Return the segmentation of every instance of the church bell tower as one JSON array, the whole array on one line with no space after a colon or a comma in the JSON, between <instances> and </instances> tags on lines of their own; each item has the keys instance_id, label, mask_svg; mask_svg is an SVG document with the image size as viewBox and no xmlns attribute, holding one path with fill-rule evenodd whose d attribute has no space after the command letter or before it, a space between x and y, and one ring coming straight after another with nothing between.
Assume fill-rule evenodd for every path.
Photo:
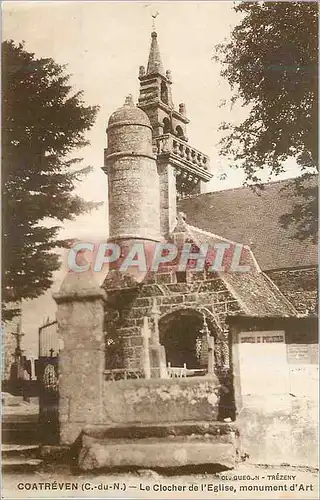
<instances>
[{"instance_id":1,"label":"church bell tower","mask_svg":"<svg viewBox=\"0 0 320 500\"><path fill-rule=\"evenodd\" d=\"M145 112L149 118L152 129L153 145L157 160L160 185L160 223L161 233L164 237L172 231L176 223L177 210L176 205L179 199L201 193L201 182L207 182L213 177L209 170L209 157L197 150L189 144L187 136L187 125L189 121L186 115L186 108L184 103L179 104L178 110L174 107L171 90L172 82L171 70L164 71L158 41L157 33L155 29L151 34L151 43L147 67L141 66L139 70L140 92L137 106Z\"/></svg>"}]
</instances>

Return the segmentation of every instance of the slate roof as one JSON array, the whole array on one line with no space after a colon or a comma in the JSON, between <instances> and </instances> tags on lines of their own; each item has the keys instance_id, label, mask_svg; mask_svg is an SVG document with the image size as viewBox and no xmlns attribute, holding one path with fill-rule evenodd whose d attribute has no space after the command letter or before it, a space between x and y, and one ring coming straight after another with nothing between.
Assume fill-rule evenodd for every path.
<instances>
[{"instance_id":1,"label":"slate roof","mask_svg":"<svg viewBox=\"0 0 320 500\"><path fill-rule=\"evenodd\" d=\"M264 184L264 189L258 194L249 187L244 187L203 194L181 200L178 208L185 213L189 224L224 237L250 246L262 270L317 266L317 247L311 240L299 241L296 237L296 227L290 226L286 229L280 224L280 217L287 213L291 213L296 203L303 202L303 197L298 197L294 190L294 178L287 181L281 181ZM313 176L308 182L312 185L317 186L317 177Z\"/></svg>"},{"instance_id":2,"label":"slate roof","mask_svg":"<svg viewBox=\"0 0 320 500\"><path fill-rule=\"evenodd\" d=\"M225 265L225 272L216 272L230 292L238 302L244 313L249 316L258 317L285 317L296 316L297 312L294 307L278 288L261 270L257 264L251 249L248 246L244 248L244 254L241 260L241 264L249 264L250 272L231 271L230 266ZM230 243L233 248L235 244L242 245L240 243L224 239L218 235L208 232L202 230L187 223L179 216L177 225L172 234L173 238L177 242L183 243L183 238L192 241L199 247L206 243L212 248L216 242L223 242Z\"/></svg>"},{"instance_id":3,"label":"slate roof","mask_svg":"<svg viewBox=\"0 0 320 500\"><path fill-rule=\"evenodd\" d=\"M241 273L221 273L221 276L226 285L238 300L243 309L248 316L259 317L284 317L297 316L297 312L293 306L284 296L272 281L262 272Z\"/></svg>"}]
</instances>

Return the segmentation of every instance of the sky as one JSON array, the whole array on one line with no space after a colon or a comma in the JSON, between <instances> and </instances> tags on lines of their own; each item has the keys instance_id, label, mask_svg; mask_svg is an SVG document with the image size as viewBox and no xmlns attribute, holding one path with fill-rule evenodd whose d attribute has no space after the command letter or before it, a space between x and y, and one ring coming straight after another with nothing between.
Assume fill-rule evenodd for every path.
<instances>
[{"instance_id":1,"label":"sky","mask_svg":"<svg viewBox=\"0 0 320 500\"><path fill-rule=\"evenodd\" d=\"M220 75L221 65L213 60L214 46L228 38L232 29L239 21L240 17L233 9L233 2L225 1L199 2L173 1L169 2L124 2L94 1L2 2L2 39L12 39L16 42L24 41L26 50L34 52L37 57L52 57L57 63L66 64L74 90L83 90L85 102L91 105L99 104L100 108L95 125L87 134L91 146L75 152L75 156L83 156L83 165L92 165L92 171L77 188L77 193L87 200L103 202L101 207L88 215L78 217L75 221L65 223L61 232L62 237L79 238L106 239L108 233L107 178L101 169L103 165L103 151L106 146L106 128L109 116L117 108L123 105L126 96L131 93L137 102L139 85L138 76L139 66L147 64L152 26L152 14L159 13L155 22L164 68L172 71L173 84L172 89L175 106L184 101L190 121L188 133L190 144L210 156L213 178L205 187L206 192L241 186L244 179L241 171L232 169L219 154L218 143L222 136L218 129L222 121L237 121L246 116L247 110L238 108L236 114L227 107L220 107L221 100L230 100L231 91ZM56 306L50 290L39 299L25 302L22 321L27 352L37 353L37 331L45 318L55 316ZM53 290L57 292L64 274L63 270L56 274ZM278 179L296 176L298 172L292 167ZM226 180L220 180L221 174L226 174Z\"/></svg>"}]
</instances>

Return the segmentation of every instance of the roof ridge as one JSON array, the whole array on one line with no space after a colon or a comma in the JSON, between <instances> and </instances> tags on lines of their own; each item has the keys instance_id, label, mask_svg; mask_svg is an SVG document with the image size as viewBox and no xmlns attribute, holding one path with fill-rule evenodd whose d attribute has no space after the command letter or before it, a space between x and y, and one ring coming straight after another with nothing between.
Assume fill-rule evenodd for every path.
<instances>
[{"instance_id":1,"label":"roof ridge","mask_svg":"<svg viewBox=\"0 0 320 500\"><path fill-rule=\"evenodd\" d=\"M299 176L291 177L290 178L261 183L257 183L245 186L243 185L231 188L215 190L189 196L188 198L184 198L179 201L185 201L183 200L191 199L195 199L205 195L212 194L228 192L249 189L258 185L261 184L268 187L271 185L273 186L277 184L294 181L294 180L298 179L303 176ZM317 174L309 174L312 176L317 176Z\"/></svg>"},{"instance_id":2,"label":"roof ridge","mask_svg":"<svg viewBox=\"0 0 320 500\"><path fill-rule=\"evenodd\" d=\"M210 236L212 236L220 240L223 240L229 243L236 245L242 245L249 248L251 248L246 245L242 243L236 242L227 238L223 237L220 236L216 234L191 225L186 223L186 226L192 230L195 230L203 234Z\"/></svg>"},{"instance_id":3,"label":"roof ridge","mask_svg":"<svg viewBox=\"0 0 320 500\"><path fill-rule=\"evenodd\" d=\"M227 242L236 246L240 246L245 249L248 250L258 273L260 273L261 269L254 255L254 253L250 246L246 244L234 241L220 236L214 233L209 232L188 224L184 222L187 229L190 228L192 232L192 230L198 231L199 233L212 237L214 237L220 240Z\"/></svg>"}]
</instances>

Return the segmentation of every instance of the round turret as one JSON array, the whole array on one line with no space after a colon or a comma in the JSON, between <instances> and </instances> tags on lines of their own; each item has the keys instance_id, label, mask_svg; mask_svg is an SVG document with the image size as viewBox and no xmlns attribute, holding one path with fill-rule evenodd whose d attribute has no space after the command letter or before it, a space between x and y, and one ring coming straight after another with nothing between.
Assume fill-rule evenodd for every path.
<instances>
[{"instance_id":1,"label":"round turret","mask_svg":"<svg viewBox=\"0 0 320 500\"><path fill-rule=\"evenodd\" d=\"M109 209L109 238L114 241L134 239L160 241L160 200L159 177L157 169L156 160L152 147L152 130L148 116L140 109L135 106L130 95L126 100L125 105L114 112L109 119L107 131L108 143L105 159L106 170L108 175Z\"/></svg>"},{"instance_id":2,"label":"round turret","mask_svg":"<svg viewBox=\"0 0 320 500\"><path fill-rule=\"evenodd\" d=\"M128 96L123 107L116 110L110 117L107 130L108 137L107 162L113 155L122 154L138 154L153 158L152 145L152 128L148 117L145 112L134 105L132 96Z\"/></svg>"},{"instance_id":3,"label":"round turret","mask_svg":"<svg viewBox=\"0 0 320 500\"><path fill-rule=\"evenodd\" d=\"M145 126L151 128L150 122L148 117L146 113L134 105L131 94L126 98L124 106L120 108L113 112L109 119L108 124L108 130L112 127L126 125L131 124L136 125L140 125Z\"/></svg>"}]
</instances>

